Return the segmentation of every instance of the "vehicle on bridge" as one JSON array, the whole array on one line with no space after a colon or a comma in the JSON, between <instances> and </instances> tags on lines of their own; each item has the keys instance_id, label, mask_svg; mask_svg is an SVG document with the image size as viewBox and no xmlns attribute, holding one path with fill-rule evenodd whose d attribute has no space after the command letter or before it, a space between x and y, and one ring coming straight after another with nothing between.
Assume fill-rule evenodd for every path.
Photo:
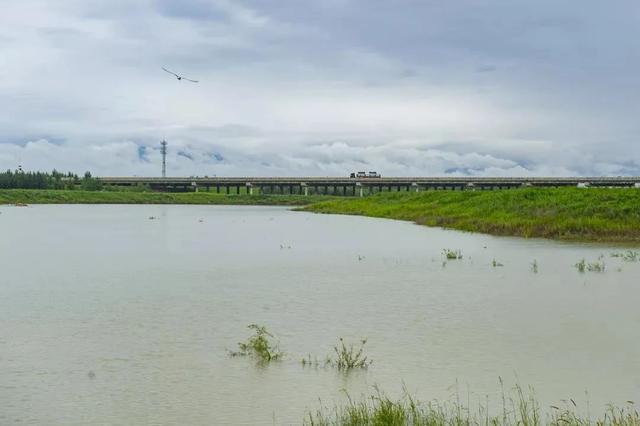
<instances>
[{"instance_id":1,"label":"vehicle on bridge","mask_svg":"<svg viewBox=\"0 0 640 426\"><path fill-rule=\"evenodd\" d=\"M350 174L350 178L381 178L381 175L374 171L370 171L367 173L363 171L356 172L354 172Z\"/></svg>"}]
</instances>

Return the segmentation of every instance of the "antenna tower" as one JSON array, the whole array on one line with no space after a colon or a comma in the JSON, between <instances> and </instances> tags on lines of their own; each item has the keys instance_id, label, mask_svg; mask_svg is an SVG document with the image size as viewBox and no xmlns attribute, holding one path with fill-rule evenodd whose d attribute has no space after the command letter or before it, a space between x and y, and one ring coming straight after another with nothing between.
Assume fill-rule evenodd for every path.
<instances>
[{"instance_id":1,"label":"antenna tower","mask_svg":"<svg viewBox=\"0 0 640 426\"><path fill-rule=\"evenodd\" d=\"M165 178L166 176L166 160L167 148L167 144L166 140L162 139L164 140L161 143L162 164L162 177Z\"/></svg>"}]
</instances>

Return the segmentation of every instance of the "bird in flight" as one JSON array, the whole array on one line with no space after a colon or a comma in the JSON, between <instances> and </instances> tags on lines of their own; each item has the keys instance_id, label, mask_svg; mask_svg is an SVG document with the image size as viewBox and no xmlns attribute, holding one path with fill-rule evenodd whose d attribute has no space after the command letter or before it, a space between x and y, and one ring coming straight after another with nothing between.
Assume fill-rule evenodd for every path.
<instances>
[{"instance_id":1,"label":"bird in flight","mask_svg":"<svg viewBox=\"0 0 640 426\"><path fill-rule=\"evenodd\" d=\"M182 80L186 80L194 83L198 83L198 81L197 80L193 80L179 75L163 67L161 68L166 72L175 76L179 81Z\"/></svg>"}]
</instances>

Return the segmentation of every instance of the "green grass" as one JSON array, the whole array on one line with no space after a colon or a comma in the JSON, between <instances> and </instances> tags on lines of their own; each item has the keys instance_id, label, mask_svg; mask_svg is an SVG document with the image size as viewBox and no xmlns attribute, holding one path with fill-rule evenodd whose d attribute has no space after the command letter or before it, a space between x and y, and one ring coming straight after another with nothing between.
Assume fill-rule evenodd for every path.
<instances>
[{"instance_id":1,"label":"green grass","mask_svg":"<svg viewBox=\"0 0 640 426\"><path fill-rule=\"evenodd\" d=\"M419 224L500 235L576 240L627 242L640 243L640 190L632 189L524 188L520 189L493 191L432 191L417 193L382 193L363 198L342 198L313 204L302 209L309 212L358 215L414 221Z\"/></svg>"},{"instance_id":2,"label":"green grass","mask_svg":"<svg viewBox=\"0 0 640 426\"><path fill-rule=\"evenodd\" d=\"M306 417L304 423L313 426L467 426L473 425L494 426L509 426L514 425L531 426L546 425L561 426L600 426L640 426L640 415L632 401L620 408L611 406L602 414L592 415L587 408L585 413L571 399L561 407L553 406L548 411L542 410L532 391L527 394L519 387L515 387L514 396L506 397L503 392L502 400L490 411L490 402L481 403L475 408L463 405L459 400L452 402L420 402L408 395L399 400L392 400L379 392L365 400L355 401L349 398L349 403L345 406L336 407L332 409L322 408L314 413L310 412Z\"/></svg>"},{"instance_id":3,"label":"green grass","mask_svg":"<svg viewBox=\"0 0 640 426\"><path fill-rule=\"evenodd\" d=\"M219 194L211 192L166 193L160 192L112 191L53 190L30 190L9 189L0 191L0 204L13 204L17 203L36 204L206 204L261 205L289 205L298 206L330 199L332 197L322 196L282 195L235 195Z\"/></svg>"}]
</instances>

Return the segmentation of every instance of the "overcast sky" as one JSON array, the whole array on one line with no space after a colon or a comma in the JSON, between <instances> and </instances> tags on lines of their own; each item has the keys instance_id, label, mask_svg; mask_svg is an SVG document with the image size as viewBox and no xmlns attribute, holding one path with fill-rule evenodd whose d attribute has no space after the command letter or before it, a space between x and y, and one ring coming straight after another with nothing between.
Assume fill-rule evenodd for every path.
<instances>
[{"instance_id":1,"label":"overcast sky","mask_svg":"<svg viewBox=\"0 0 640 426\"><path fill-rule=\"evenodd\" d=\"M163 0L0 0L0 169L52 170L91 171L97 175L160 175L159 143L164 137L169 141L168 175L345 175L352 171L374 170L386 175L640 175L640 1L631 0ZM163 66L201 82L181 82L161 70Z\"/></svg>"}]
</instances>

